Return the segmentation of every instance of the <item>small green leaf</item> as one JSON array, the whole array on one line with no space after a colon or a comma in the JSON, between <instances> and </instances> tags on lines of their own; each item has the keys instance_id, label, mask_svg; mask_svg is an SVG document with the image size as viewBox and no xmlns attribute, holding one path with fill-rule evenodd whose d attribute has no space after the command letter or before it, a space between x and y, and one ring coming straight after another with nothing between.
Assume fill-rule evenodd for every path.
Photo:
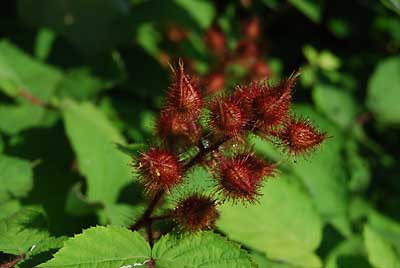
<instances>
[{"instance_id":1,"label":"small green leaf","mask_svg":"<svg viewBox=\"0 0 400 268\"><path fill-rule=\"evenodd\" d=\"M201 28L205 29L209 27L211 24L215 16L216 11L215 10L214 6L211 2L204 0L191 1L181 0L175 0L176 3L180 6L185 9L186 12L192 16L195 21L199 24Z\"/></svg>"},{"instance_id":2,"label":"small green leaf","mask_svg":"<svg viewBox=\"0 0 400 268\"><path fill-rule=\"evenodd\" d=\"M136 232L132 232L126 228L114 226L108 226L106 227L98 226L84 230L83 233L71 238L64 243L64 247L54 255L54 258L45 263L39 265L39 267L60 268L104 268L113 267L117 268L126 265L139 266L150 258L151 254L151 250L147 242Z\"/></svg>"},{"instance_id":3,"label":"small green leaf","mask_svg":"<svg viewBox=\"0 0 400 268\"><path fill-rule=\"evenodd\" d=\"M72 144L74 150L78 158L79 168L80 172L85 176L87 183L87 196L89 201L99 201L108 204L114 203L117 199L120 191L132 178L131 168L129 165L131 158L121 152L116 148L115 143L125 144L124 139L102 112L98 110L92 105L88 103L79 104L69 100L63 101L62 110L67 134Z\"/></svg>"},{"instance_id":4,"label":"small green leaf","mask_svg":"<svg viewBox=\"0 0 400 268\"><path fill-rule=\"evenodd\" d=\"M359 110L355 101L350 93L332 86L322 84L318 84L313 90L313 98L316 105L318 109L324 113L327 117L337 124L343 128L349 128L354 122Z\"/></svg>"},{"instance_id":5,"label":"small green leaf","mask_svg":"<svg viewBox=\"0 0 400 268\"><path fill-rule=\"evenodd\" d=\"M288 263L308 268L313 267L321 267L321 262L313 252L318 246L321 240L322 224L318 214L313 206L312 201L304 192L287 177L279 177L266 182L263 188L263 196L260 197L259 204L251 205L238 205L232 206L228 204L224 204L221 208L221 217L218 223L219 228L231 238L241 242L247 246L265 253L268 258L274 260L283 260Z\"/></svg>"},{"instance_id":6,"label":"small green leaf","mask_svg":"<svg viewBox=\"0 0 400 268\"><path fill-rule=\"evenodd\" d=\"M353 140L351 140L346 143L347 163L348 168L350 175L349 185L349 189L356 192L365 190L368 186L371 179L371 173L369 163L362 155L359 151L358 144Z\"/></svg>"},{"instance_id":7,"label":"small green leaf","mask_svg":"<svg viewBox=\"0 0 400 268\"><path fill-rule=\"evenodd\" d=\"M317 0L289 0L290 3L294 6L306 16L314 22L319 23L321 19L321 5L322 5L321 1Z\"/></svg>"},{"instance_id":8,"label":"small green leaf","mask_svg":"<svg viewBox=\"0 0 400 268\"><path fill-rule=\"evenodd\" d=\"M175 268L179 267L196 268L249 268L253 267L251 259L247 253L236 244L231 242L217 234L210 232L202 232L193 235L189 234L180 236L181 235L173 235L169 234L161 238L155 245L153 249L152 255L155 261L157 268Z\"/></svg>"},{"instance_id":9,"label":"small green leaf","mask_svg":"<svg viewBox=\"0 0 400 268\"><path fill-rule=\"evenodd\" d=\"M17 200L10 200L3 202L0 197L0 220L4 219L8 217L16 212L21 209L21 205L19 201Z\"/></svg>"},{"instance_id":10,"label":"small green leaf","mask_svg":"<svg viewBox=\"0 0 400 268\"><path fill-rule=\"evenodd\" d=\"M48 57L51 51L52 46L56 37L55 33L52 31L46 28L41 28L36 37L35 44L34 53L36 58L43 61Z\"/></svg>"},{"instance_id":11,"label":"small green leaf","mask_svg":"<svg viewBox=\"0 0 400 268\"><path fill-rule=\"evenodd\" d=\"M383 238L374 228L367 224L364 228L364 238L369 260L372 265L377 268L400 268L400 262L399 253L392 247L390 243Z\"/></svg>"},{"instance_id":12,"label":"small green leaf","mask_svg":"<svg viewBox=\"0 0 400 268\"><path fill-rule=\"evenodd\" d=\"M0 186L0 195L4 196L15 197L25 197L31 189L33 185L33 176L31 164L27 161L18 158L0 155Z\"/></svg>"},{"instance_id":13,"label":"small green leaf","mask_svg":"<svg viewBox=\"0 0 400 268\"><path fill-rule=\"evenodd\" d=\"M398 13L400 16L400 0L381 0L382 3L387 7Z\"/></svg>"},{"instance_id":14,"label":"small green leaf","mask_svg":"<svg viewBox=\"0 0 400 268\"><path fill-rule=\"evenodd\" d=\"M16 96L21 91L26 91L44 101L49 101L53 95L57 84L62 77L62 73L56 69L39 61L34 59L7 41L0 41L0 90L3 90L7 94L11 96Z\"/></svg>"},{"instance_id":15,"label":"small green leaf","mask_svg":"<svg viewBox=\"0 0 400 268\"><path fill-rule=\"evenodd\" d=\"M65 98L69 97L78 100L86 100L92 98L102 90L106 89L109 85L104 81L96 77L91 74L89 69L84 67L70 70L66 72L63 78L57 86L56 95L61 98Z\"/></svg>"},{"instance_id":16,"label":"small green leaf","mask_svg":"<svg viewBox=\"0 0 400 268\"><path fill-rule=\"evenodd\" d=\"M13 105L1 104L0 109L0 131L10 135L16 134L26 129L33 127L40 126L45 114L45 110L41 107L30 105L31 104Z\"/></svg>"},{"instance_id":17,"label":"small green leaf","mask_svg":"<svg viewBox=\"0 0 400 268\"><path fill-rule=\"evenodd\" d=\"M368 82L367 105L371 110L379 121L384 124L400 124L400 106L398 102L400 98L400 57L396 56L387 59L379 63Z\"/></svg>"},{"instance_id":18,"label":"small green leaf","mask_svg":"<svg viewBox=\"0 0 400 268\"><path fill-rule=\"evenodd\" d=\"M364 246L361 237L352 237L351 239L343 241L334 248L329 254L327 258L326 264L326 268L345 268L354 267L371 268L366 258Z\"/></svg>"},{"instance_id":19,"label":"small green leaf","mask_svg":"<svg viewBox=\"0 0 400 268\"><path fill-rule=\"evenodd\" d=\"M78 182L71 188L68 194L66 199L65 210L69 213L73 215L83 215L91 213L103 208L103 206L101 203L91 202L86 198L82 192L82 183Z\"/></svg>"},{"instance_id":20,"label":"small green leaf","mask_svg":"<svg viewBox=\"0 0 400 268\"><path fill-rule=\"evenodd\" d=\"M127 227L128 227L134 224L140 217L143 213L145 209L144 205L140 204L141 205L132 205L119 203L117 204L111 204L105 207L105 211L104 212L106 219L109 223L109 224L122 226Z\"/></svg>"},{"instance_id":21,"label":"small green leaf","mask_svg":"<svg viewBox=\"0 0 400 268\"><path fill-rule=\"evenodd\" d=\"M41 211L37 209L29 208L25 208L0 221L0 251L7 253L16 255L27 254L28 256L35 255L53 248L57 248L61 246L60 242L64 239L51 237L46 229L46 221Z\"/></svg>"}]
</instances>

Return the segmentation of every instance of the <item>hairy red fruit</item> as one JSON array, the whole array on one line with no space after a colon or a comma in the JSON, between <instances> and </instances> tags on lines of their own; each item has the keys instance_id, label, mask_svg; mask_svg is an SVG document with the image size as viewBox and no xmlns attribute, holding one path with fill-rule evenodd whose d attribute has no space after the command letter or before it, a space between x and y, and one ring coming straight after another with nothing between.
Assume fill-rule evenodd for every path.
<instances>
[{"instance_id":1,"label":"hairy red fruit","mask_svg":"<svg viewBox=\"0 0 400 268\"><path fill-rule=\"evenodd\" d=\"M223 90L225 83L225 75L222 73L212 73L203 79L205 79L205 85L206 91L205 89L206 95L212 95L220 92Z\"/></svg>"},{"instance_id":2,"label":"hairy red fruit","mask_svg":"<svg viewBox=\"0 0 400 268\"><path fill-rule=\"evenodd\" d=\"M162 111L160 116L156 124L156 132L158 136L168 143L174 144L187 145L193 144L197 143L201 136L202 132L200 127L197 122L198 121L189 120L185 118L173 116L175 115L170 112L166 111Z\"/></svg>"},{"instance_id":3,"label":"hairy red fruit","mask_svg":"<svg viewBox=\"0 0 400 268\"><path fill-rule=\"evenodd\" d=\"M320 132L313 126L312 126L310 122L305 120L301 118L296 119L292 118L284 127L282 131L279 132L278 136L282 144L286 147L290 154L296 155L309 152L314 149L324 141L327 137L326 133Z\"/></svg>"},{"instance_id":4,"label":"hairy red fruit","mask_svg":"<svg viewBox=\"0 0 400 268\"><path fill-rule=\"evenodd\" d=\"M210 197L197 194L195 194L178 203L178 204L173 213L175 219L182 228L187 231L194 232L199 230L210 229L214 227L215 223L219 216L216 206L216 201Z\"/></svg>"},{"instance_id":5,"label":"hairy red fruit","mask_svg":"<svg viewBox=\"0 0 400 268\"><path fill-rule=\"evenodd\" d=\"M274 128L278 127L288 119L292 96L292 90L295 84L298 75L294 74L287 79L282 81L277 86L270 86L260 82L256 83L252 83L248 85L240 87L234 94L234 98L238 100L250 119L250 125L255 129L264 133L270 133Z\"/></svg>"},{"instance_id":6,"label":"hairy red fruit","mask_svg":"<svg viewBox=\"0 0 400 268\"><path fill-rule=\"evenodd\" d=\"M246 154L242 154L231 158L222 158L220 161L217 173L219 182L219 191L226 195L228 199L244 201L254 202L259 194L258 190L264 177L272 174L274 167L257 158L251 152Z\"/></svg>"},{"instance_id":7,"label":"hairy red fruit","mask_svg":"<svg viewBox=\"0 0 400 268\"><path fill-rule=\"evenodd\" d=\"M267 77L271 76L272 72L268 65L263 61L259 60L252 66L250 71L251 73L252 78L255 80L259 80L269 78Z\"/></svg>"},{"instance_id":8,"label":"hairy red fruit","mask_svg":"<svg viewBox=\"0 0 400 268\"><path fill-rule=\"evenodd\" d=\"M208 29L205 35L204 40L206 45L210 50L213 53L219 56L221 56L225 53L226 47L226 39L225 35L222 31L218 26L214 25Z\"/></svg>"},{"instance_id":9,"label":"hairy red fruit","mask_svg":"<svg viewBox=\"0 0 400 268\"><path fill-rule=\"evenodd\" d=\"M255 17L244 23L243 31L246 37L250 39L255 40L259 38L261 34L261 26L259 18Z\"/></svg>"},{"instance_id":10,"label":"hairy red fruit","mask_svg":"<svg viewBox=\"0 0 400 268\"><path fill-rule=\"evenodd\" d=\"M183 173L183 168L177 157L168 151L158 148L150 148L147 152L141 153L137 160L137 167L138 171L141 176L141 180L147 191L154 192L159 190L163 190L169 192L170 189L181 181Z\"/></svg>"},{"instance_id":11,"label":"hairy red fruit","mask_svg":"<svg viewBox=\"0 0 400 268\"><path fill-rule=\"evenodd\" d=\"M169 90L167 98L167 104L164 109L169 113L177 117L182 118L188 120L196 120L199 116L201 112L202 106L202 97L199 88L198 83L187 74L184 69L183 63L181 60L179 63L179 68L174 74L174 81L172 85Z\"/></svg>"},{"instance_id":12,"label":"hairy red fruit","mask_svg":"<svg viewBox=\"0 0 400 268\"><path fill-rule=\"evenodd\" d=\"M239 42L235 50L235 58L237 59L239 63L248 68L256 62L257 58L259 58L260 54L260 50L257 44L252 40L244 39Z\"/></svg>"},{"instance_id":13,"label":"hairy red fruit","mask_svg":"<svg viewBox=\"0 0 400 268\"><path fill-rule=\"evenodd\" d=\"M174 43L179 43L183 41L183 40L187 38L187 34L186 30L182 27L178 25L174 24L170 24L172 25L169 25L166 31L166 35L169 41L173 42Z\"/></svg>"},{"instance_id":14,"label":"hairy red fruit","mask_svg":"<svg viewBox=\"0 0 400 268\"><path fill-rule=\"evenodd\" d=\"M214 134L221 136L230 137L234 137L239 135L244 129L247 123L246 115L238 103L233 100L229 98L221 98L215 100L211 105L210 109L211 113L210 122L210 126Z\"/></svg>"}]
</instances>

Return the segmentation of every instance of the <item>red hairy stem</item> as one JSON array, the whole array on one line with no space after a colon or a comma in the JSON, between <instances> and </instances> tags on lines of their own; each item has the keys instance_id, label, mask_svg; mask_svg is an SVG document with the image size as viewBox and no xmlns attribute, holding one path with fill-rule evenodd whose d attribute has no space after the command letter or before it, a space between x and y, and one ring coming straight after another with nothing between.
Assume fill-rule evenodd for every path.
<instances>
[{"instance_id":1,"label":"red hairy stem","mask_svg":"<svg viewBox=\"0 0 400 268\"><path fill-rule=\"evenodd\" d=\"M22 260L25 258L25 254L23 254L18 256L17 256L13 259L5 263L1 264L0 263L0 268L12 268Z\"/></svg>"},{"instance_id":2,"label":"red hairy stem","mask_svg":"<svg viewBox=\"0 0 400 268\"><path fill-rule=\"evenodd\" d=\"M135 224L130 227L131 230L137 230L144 226L149 221L147 220L151 219L151 216L156 206L160 200L163 196L165 192L162 190L161 190L156 193L145 211L142 216Z\"/></svg>"}]
</instances>

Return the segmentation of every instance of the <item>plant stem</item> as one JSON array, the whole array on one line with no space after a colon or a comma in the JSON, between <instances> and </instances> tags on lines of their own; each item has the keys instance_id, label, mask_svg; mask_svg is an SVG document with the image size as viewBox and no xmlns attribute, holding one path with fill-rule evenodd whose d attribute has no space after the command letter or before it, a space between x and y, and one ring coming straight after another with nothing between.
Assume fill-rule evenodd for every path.
<instances>
[{"instance_id":1,"label":"plant stem","mask_svg":"<svg viewBox=\"0 0 400 268\"><path fill-rule=\"evenodd\" d=\"M0 268L12 268L19 262L25 258L25 254L23 254L18 256L17 256L13 259L8 262L1 264L0 263Z\"/></svg>"}]
</instances>

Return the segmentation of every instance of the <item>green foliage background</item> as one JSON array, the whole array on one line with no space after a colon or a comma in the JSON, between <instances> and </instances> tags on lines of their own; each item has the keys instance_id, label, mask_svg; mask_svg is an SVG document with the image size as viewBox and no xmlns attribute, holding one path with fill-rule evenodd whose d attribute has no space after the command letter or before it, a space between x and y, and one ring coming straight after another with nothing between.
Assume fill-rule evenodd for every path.
<instances>
[{"instance_id":1,"label":"green foliage background","mask_svg":"<svg viewBox=\"0 0 400 268\"><path fill-rule=\"evenodd\" d=\"M207 0L16 0L0 3L0 264L22 254L26 255L18 267L120 267L127 265L145 266L150 256L156 259L157 267L210 267L311 268L400 268L400 0L356 0L352 1L306 0L213 1ZM263 24L262 36L267 45L262 59L273 71L275 79L289 75L294 70L301 68L302 74L295 92L295 111L309 118L331 137L312 156L283 162L280 177L266 181L259 204L252 206L223 204L216 234L209 231L195 236L164 235L151 250L140 234L123 228L132 224L144 210L145 198L130 165L130 155L151 139L154 121L169 83L169 69L159 61L163 52L173 57L191 58L198 73L207 73L212 67L212 57L203 42L205 31L215 22L226 32L229 47L234 47L241 38L240 28L243 19L258 16ZM248 137L259 154L269 159L284 160L280 151L258 137ZM175 45L166 40L165 29L172 24L185 28L187 39ZM207 191L210 174L198 168L190 175L198 188ZM181 195L191 191L183 184L170 199L168 206ZM55 258L45 263L61 247ZM97 225L112 225L107 227L93 227Z\"/></svg>"}]
</instances>

